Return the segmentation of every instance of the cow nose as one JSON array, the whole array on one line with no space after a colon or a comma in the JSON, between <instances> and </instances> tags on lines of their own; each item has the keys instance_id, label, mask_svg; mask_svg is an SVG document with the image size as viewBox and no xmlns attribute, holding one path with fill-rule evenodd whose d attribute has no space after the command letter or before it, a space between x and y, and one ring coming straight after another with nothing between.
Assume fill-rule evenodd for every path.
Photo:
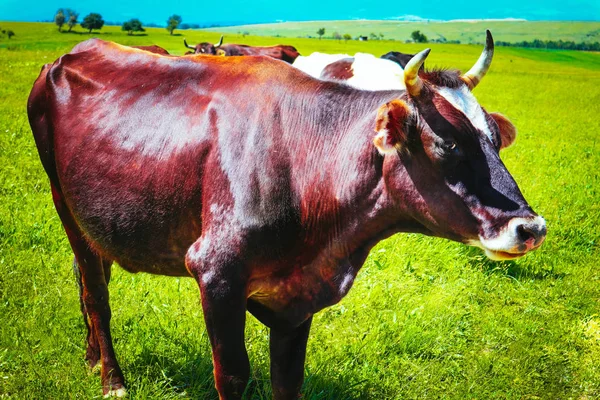
<instances>
[{"instance_id":1,"label":"cow nose","mask_svg":"<svg viewBox=\"0 0 600 400\"><path fill-rule=\"evenodd\" d=\"M526 245L527 249L531 249L539 246L544 240L547 232L546 228L546 224L543 218L538 217L532 220L521 223L516 228L519 240Z\"/></svg>"}]
</instances>

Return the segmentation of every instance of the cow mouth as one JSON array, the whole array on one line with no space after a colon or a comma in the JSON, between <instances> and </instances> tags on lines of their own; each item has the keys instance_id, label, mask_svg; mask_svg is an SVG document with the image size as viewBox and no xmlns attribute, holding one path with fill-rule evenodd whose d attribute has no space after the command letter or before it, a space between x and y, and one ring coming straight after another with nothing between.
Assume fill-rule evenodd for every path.
<instances>
[{"instance_id":1,"label":"cow mouth","mask_svg":"<svg viewBox=\"0 0 600 400\"><path fill-rule=\"evenodd\" d=\"M508 251L496 249L497 250L491 249L482 244L480 240L470 240L465 243L467 244L482 249L487 257L492 260L497 261L502 261L513 260L522 257L527 254L531 251L537 249L541 243L535 246L529 247L513 248L512 251Z\"/></svg>"},{"instance_id":2,"label":"cow mouth","mask_svg":"<svg viewBox=\"0 0 600 400\"><path fill-rule=\"evenodd\" d=\"M520 253L512 253L504 251L499 251L483 248L484 252L485 252L486 256L492 260L497 261L511 260L519 258L523 256L528 253L528 251Z\"/></svg>"}]
</instances>

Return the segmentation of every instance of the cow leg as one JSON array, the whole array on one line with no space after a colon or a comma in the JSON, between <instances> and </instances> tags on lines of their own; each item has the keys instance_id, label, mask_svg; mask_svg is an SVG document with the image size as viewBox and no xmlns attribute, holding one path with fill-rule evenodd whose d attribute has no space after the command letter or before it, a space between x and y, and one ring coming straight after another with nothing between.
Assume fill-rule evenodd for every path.
<instances>
[{"instance_id":1,"label":"cow leg","mask_svg":"<svg viewBox=\"0 0 600 400\"><path fill-rule=\"evenodd\" d=\"M52 191L54 203L76 258L79 271L81 277L83 306L88 318L88 326L91 326L92 335L88 335L88 344L92 342L91 356L95 357L93 346L97 343L100 351L101 369L101 376L104 395L121 397L126 394L123 375L116 359L112 343L109 324L111 316L105 268L106 264L101 257L93 252L90 248L63 199L61 191L52 184Z\"/></svg>"},{"instance_id":2,"label":"cow leg","mask_svg":"<svg viewBox=\"0 0 600 400\"><path fill-rule=\"evenodd\" d=\"M241 399L249 379L250 365L244 342L244 332L246 313L246 289L247 281L245 272L245 266L236 255L213 252L205 256L198 256L200 245L199 241L190 250L186 259L187 267L197 279L200 288L203 313L212 350L215 384L221 400ZM207 243L212 240L204 239Z\"/></svg>"},{"instance_id":3,"label":"cow leg","mask_svg":"<svg viewBox=\"0 0 600 400\"><path fill-rule=\"evenodd\" d=\"M92 373L101 372L100 353L100 346L92 325L89 314L86 309L84 301L83 292L84 290L82 277L76 257L73 258L73 270L76 277L79 288L79 293L80 307L85 325L87 330L86 342L87 342L86 359ZM106 284L108 285L110 280L112 261L102 259Z\"/></svg>"},{"instance_id":4,"label":"cow leg","mask_svg":"<svg viewBox=\"0 0 600 400\"><path fill-rule=\"evenodd\" d=\"M304 378L304 367L307 342L310 330L312 320L312 316L295 329L285 330L272 328L270 334L270 354L271 366L270 366L273 395L275 400L281 400L298 399L300 391Z\"/></svg>"}]
</instances>

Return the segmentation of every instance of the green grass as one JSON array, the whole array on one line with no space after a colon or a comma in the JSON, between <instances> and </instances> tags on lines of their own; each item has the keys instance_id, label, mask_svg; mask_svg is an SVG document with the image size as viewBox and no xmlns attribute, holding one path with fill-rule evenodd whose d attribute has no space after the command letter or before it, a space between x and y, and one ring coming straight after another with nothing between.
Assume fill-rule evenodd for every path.
<instances>
[{"instance_id":1,"label":"green grass","mask_svg":"<svg viewBox=\"0 0 600 400\"><path fill-rule=\"evenodd\" d=\"M306 399L591 399L600 397L600 184L600 55L590 53L499 48L490 71L475 93L483 107L508 115L520 131L516 143L501 155L532 206L548 220L548 240L540 250L514 262L488 262L479 250L443 240L416 235L397 235L378 245L372 252L349 295L339 304L316 315L309 343L304 391ZM101 393L99 376L88 374L84 361L84 331L71 264L72 254L52 203L47 180L40 164L26 116L26 98L42 64L53 61L88 34L59 34L51 24L0 23L0 27L14 30L18 36L0 43L0 397L21 399L98 398ZM217 398L213 385L211 358L196 285L193 280L126 273L116 266L110 286L115 347L133 399ZM247 393L247 399L270 399L267 329L250 317L247 329L247 345L252 365L252 380ZM367 51L379 55L395 48L395 42L339 43L329 40L234 37L235 41L257 44L290 43L307 55L312 51L345 52ZM96 36L126 44L158 44L177 54L183 53L182 36L169 36L164 29L149 29L146 36L130 37L109 26ZM482 50L478 45L432 45L431 64L469 68ZM185 34L189 41L214 40L219 34L188 30ZM417 45L402 45L408 52L422 48Z\"/></svg>"},{"instance_id":2,"label":"green grass","mask_svg":"<svg viewBox=\"0 0 600 400\"><path fill-rule=\"evenodd\" d=\"M247 32L252 35L292 37L304 37L308 36L317 37L316 31L322 27L326 28L325 37L332 37L334 31L342 34L348 33L354 37L361 35L368 36L372 33L378 34L383 33L385 38L405 41L410 39L412 31L419 30L431 40L444 38L448 40L458 40L462 43L483 43L485 39L485 29L490 29L494 35L495 40L510 42L532 41L536 39L547 40L557 40L581 42L593 42L600 41L600 22L540 21L485 21L463 22L408 22L385 20L353 20L347 21L339 20L337 21L316 21L275 23L213 28L207 30L216 32L233 33Z\"/></svg>"}]
</instances>

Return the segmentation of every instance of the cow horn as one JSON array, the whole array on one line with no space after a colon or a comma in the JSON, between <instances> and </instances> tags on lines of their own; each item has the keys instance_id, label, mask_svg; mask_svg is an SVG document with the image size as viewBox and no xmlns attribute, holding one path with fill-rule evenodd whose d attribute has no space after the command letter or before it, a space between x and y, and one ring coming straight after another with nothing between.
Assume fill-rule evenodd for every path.
<instances>
[{"instance_id":1,"label":"cow horn","mask_svg":"<svg viewBox=\"0 0 600 400\"><path fill-rule=\"evenodd\" d=\"M486 74L491 64L494 52L494 42L490 31L486 29L486 41L484 49L474 66L467 72L460 77L472 91L477 85Z\"/></svg>"},{"instance_id":2,"label":"cow horn","mask_svg":"<svg viewBox=\"0 0 600 400\"><path fill-rule=\"evenodd\" d=\"M425 61L431 50L428 48L413 56L410 60L406 65L404 69L404 81L406 88L408 92L411 96L418 96L423 86L423 82L418 75L419 70Z\"/></svg>"},{"instance_id":3,"label":"cow horn","mask_svg":"<svg viewBox=\"0 0 600 400\"><path fill-rule=\"evenodd\" d=\"M188 48L194 50L195 50L195 47L188 45L186 39L184 39L184 45Z\"/></svg>"},{"instance_id":4,"label":"cow horn","mask_svg":"<svg viewBox=\"0 0 600 400\"><path fill-rule=\"evenodd\" d=\"M223 43L223 39L224 37L225 36L221 35L219 43L215 45L215 48L219 48Z\"/></svg>"}]
</instances>

